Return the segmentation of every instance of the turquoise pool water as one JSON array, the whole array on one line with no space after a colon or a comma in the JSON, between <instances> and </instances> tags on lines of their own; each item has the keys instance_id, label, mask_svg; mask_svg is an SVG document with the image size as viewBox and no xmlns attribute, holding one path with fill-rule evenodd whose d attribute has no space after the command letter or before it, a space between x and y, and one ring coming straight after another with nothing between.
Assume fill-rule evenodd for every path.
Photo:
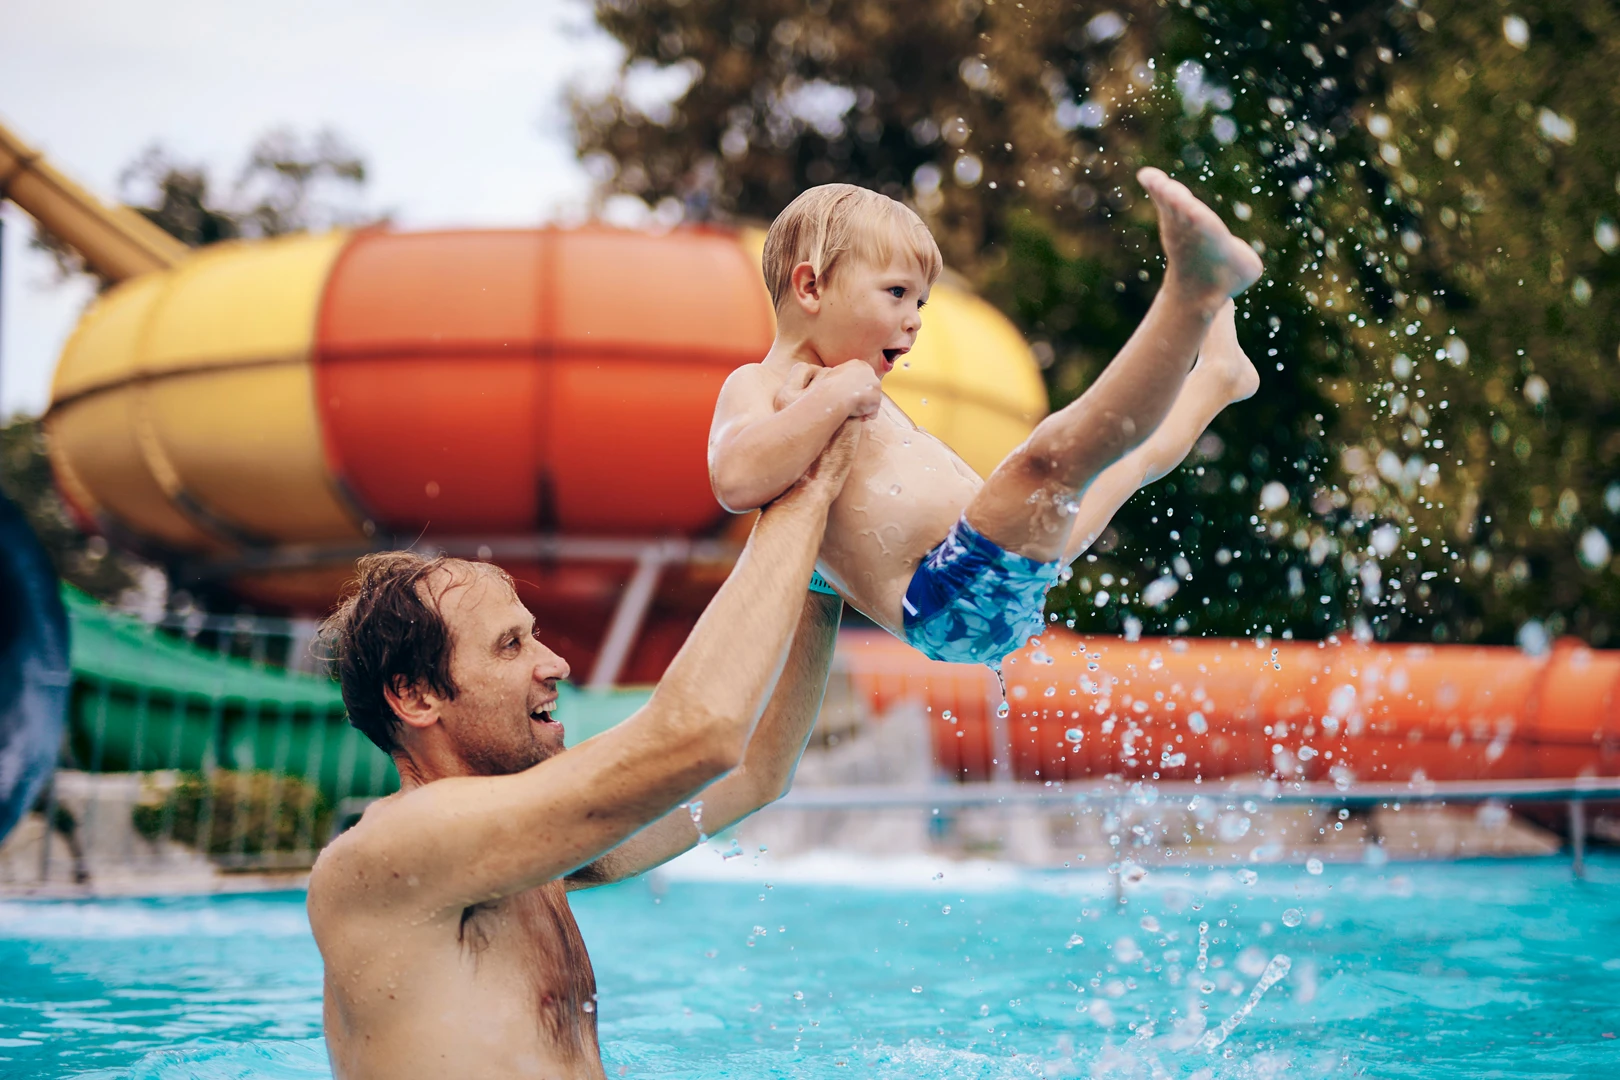
<instances>
[{"instance_id":1,"label":"turquoise pool water","mask_svg":"<svg viewBox=\"0 0 1620 1080\"><path fill-rule=\"evenodd\" d=\"M1620 858L1598 858L1582 883L1558 860L1369 867L1259 868L1255 883L1210 870L1152 872L1118 904L1104 876L944 868L945 877L877 888L797 882L810 874L739 867L757 880L640 882L577 896L576 909L599 970L603 1046L609 1077L1204 1077L1620 1077ZM79 902L0 902L0 1077L300 1078L329 1076L319 1035L320 967L298 893L226 898ZM1239 1024L1231 1025L1261 983L1279 975ZM865 871L847 864L838 873L852 881Z\"/></svg>"}]
</instances>

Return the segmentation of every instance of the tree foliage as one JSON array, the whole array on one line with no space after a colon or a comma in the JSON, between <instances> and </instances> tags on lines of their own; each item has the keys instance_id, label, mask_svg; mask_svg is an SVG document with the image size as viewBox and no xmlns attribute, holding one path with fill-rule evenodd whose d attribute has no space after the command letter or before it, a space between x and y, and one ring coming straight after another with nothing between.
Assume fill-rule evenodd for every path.
<instances>
[{"instance_id":1,"label":"tree foliage","mask_svg":"<svg viewBox=\"0 0 1620 1080\"><path fill-rule=\"evenodd\" d=\"M1126 339L1152 296L1161 268L1152 216L1131 179L1136 166L1155 163L1187 182L1265 252L1268 274L1240 305L1240 338L1263 374L1260 395L1222 415L1185 467L1135 499L1049 611L1083 628L1323 635L1348 625L1363 634L1444 640L1510 640L1525 626L1607 640L1616 600L1605 532L1620 504L1614 473L1616 166L1610 112L1620 38L1610 6L1584 1L1529 17L1442 0L1329 5L1311 0L1083 5L1035 0L925 0L900 6L857 0L601 0L597 20L626 47L621 79L607 92L574 100L578 150L607 198L637 197L670 217L768 219L805 186L834 180L865 184L911 202L932 225L950 261L1023 329L1043 361L1054 408L1074 399Z\"/></svg>"},{"instance_id":2,"label":"tree foliage","mask_svg":"<svg viewBox=\"0 0 1620 1080\"><path fill-rule=\"evenodd\" d=\"M19 416L0 426L0 491L17 505L47 552L59 577L96 597L111 600L136 585L143 564L110 547L105 539L82 532L56 491L46 451L43 424L38 418Z\"/></svg>"},{"instance_id":3,"label":"tree foliage","mask_svg":"<svg viewBox=\"0 0 1620 1080\"><path fill-rule=\"evenodd\" d=\"M181 161L159 145L151 146L125 168L119 181L123 200L173 236L194 247L237 238L274 236L375 220L357 207L366 178L365 163L338 134L325 130L307 139L285 129L264 134L254 145L227 194L219 196L206 166ZM109 602L136 585L142 574L156 571L128 553L111 549L105 539L82 532L54 487L40 419L18 415L0 428L0 488L21 507L63 579ZM87 272L77 253L42 227L36 227L33 244L53 254L63 275Z\"/></svg>"},{"instance_id":4,"label":"tree foliage","mask_svg":"<svg viewBox=\"0 0 1620 1080\"><path fill-rule=\"evenodd\" d=\"M367 178L363 159L338 133L324 129L307 138L285 128L265 133L254 143L236 177L222 193L206 165L180 159L161 144L153 143L125 167L120 176L120 199L173 236L194 248L230 239L269 237L376 221L358 203ZM41 226L35 233L34 244L53 254L63 274L84 273L84 263L72 249Z\"/></svg>"}]
</instances>

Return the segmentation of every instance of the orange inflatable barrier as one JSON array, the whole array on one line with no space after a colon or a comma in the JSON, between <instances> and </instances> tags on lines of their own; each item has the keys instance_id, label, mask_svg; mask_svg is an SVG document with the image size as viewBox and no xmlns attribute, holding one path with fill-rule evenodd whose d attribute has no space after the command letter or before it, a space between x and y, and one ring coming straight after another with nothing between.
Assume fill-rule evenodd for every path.
<instances>
[{"instance_id":1,"label":"orange inflatable barrier","mask_svg":"<svg viewBox=\"0 0 1620 1080\"><path fill-rule=\"evenodd\" d=\"M1518 779L1620 775L1620 655L1562 641L1548 655L1533 657L1513 648L1175 639L1088 639L1057 630L1007 660L1005 710L998 680L986 669L930 662L884 633L849 633L840 646L841 662L857 692L877 713L909 700L928 708L935 762L944 776L982 781L999 774L1031 782L1102 778L1189 781L1261 776L1316 782Z\"/></svg>"}]
</instances>

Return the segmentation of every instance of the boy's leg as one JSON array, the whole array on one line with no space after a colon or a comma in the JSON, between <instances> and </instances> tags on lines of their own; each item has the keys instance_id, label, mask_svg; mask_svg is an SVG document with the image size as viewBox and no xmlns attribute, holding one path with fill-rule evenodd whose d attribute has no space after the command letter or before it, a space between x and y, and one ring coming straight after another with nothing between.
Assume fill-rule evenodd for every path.
<instances>
[{"instance_id":1,"label":"boy's leg","mask_svg":"<svg viewBox=\"0 0 1620 1080\"><path fill-rule=\"evenodd\" d=\"M1215 319L1194 366L1164 421L1146 441L1102 472L1079 499L1079 506L1062 560L1066 565L1085 551L1104 530L1116 512L1135 492L1171 472L1183 461L1214 417L1229 404L1248 398L1258 389L1259 375L1237 341L1235 326L1235 306L1229 302Z\"/></svg>"},{"instance_id":2,"label":"boy's leg","mask_svg":"<svg viewBox=\"0 0 1620 1080\"><path fill-rule=\"evenodd\" d=\"M1259 276L1262 264L1252 248L1231 235L1217 215L1182 185L1153 168L1137 174L1156 205L1167 264L1164 283L1143 321L1115 359L1084 395L1040 424L1025 443L999 465L967 509L968 524L1003 550L1044 563L1062 557L1073 527L1078 497L1103 471L1145 441L1162 422L1177 397L1218 311Z\"/></svg>"}]
</instances>

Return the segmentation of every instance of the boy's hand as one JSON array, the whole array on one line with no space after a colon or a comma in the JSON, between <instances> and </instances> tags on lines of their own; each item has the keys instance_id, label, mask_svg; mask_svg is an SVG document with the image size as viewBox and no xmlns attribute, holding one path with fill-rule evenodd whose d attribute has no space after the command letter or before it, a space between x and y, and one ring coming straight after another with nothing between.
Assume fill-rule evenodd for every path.
<instances>
[{"instance_id":1,"label":"boy's hand","mask_svg":"<svg viewBox=\"0 0 1620 1080\"><path fill-rule=\"evenodd\" d=\"M796 363L792 367L786 380L776 394L773 402L775 411L780 411L790 405L805 393L809 386L819 378L827 373L828 369L808 363Z\"/></svg>"},{"instance_id":2,"label":"boy's hand","mask_svg":"<svg viewBox=\"0 0 1620 1080\"><path fill-rule=\"evenodd\" d=\"M866 419L876 415L881 405L881 383L870 367L861 361L852 360L833 368L826 368L806 363L794 364L786 381L774 397L774 408L780 412L815 386L816 392L830 397L829 406L855 418Z\"/></svg>"},{"instance_id":3,"label":"boy's hand","mask_svg":"<svg viewBox=\"0 0 1620 1080\"><path fill-rule=\"evenodd\" d=\"M881 405L882 396L880 379L869 365L859 360L851 360L827 370L822 377L827 385L827 391L836 395L835 399L843 403L849 417L865 420L878 414Z\"/></svg>"}]
</instances>

